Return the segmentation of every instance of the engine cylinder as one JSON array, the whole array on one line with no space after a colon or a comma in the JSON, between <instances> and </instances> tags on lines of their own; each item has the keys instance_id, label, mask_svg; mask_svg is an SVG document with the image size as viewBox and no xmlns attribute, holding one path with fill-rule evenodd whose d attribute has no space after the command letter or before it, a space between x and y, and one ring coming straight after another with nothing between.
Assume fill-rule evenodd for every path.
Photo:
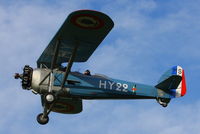
<instances>
[{"instance_id":1,"label":"engine cylinder","mask_svg":"<svg viewBox=\"0 0 200 134\"><path fill-rule=\"evenodd\" d=\"M32 78L33 69L27 65L26 64L23 70L22 79L21 77L22 81L22 88L25 89L29 90L31 88L31 84Z\"/></svg>"}]
</instances>

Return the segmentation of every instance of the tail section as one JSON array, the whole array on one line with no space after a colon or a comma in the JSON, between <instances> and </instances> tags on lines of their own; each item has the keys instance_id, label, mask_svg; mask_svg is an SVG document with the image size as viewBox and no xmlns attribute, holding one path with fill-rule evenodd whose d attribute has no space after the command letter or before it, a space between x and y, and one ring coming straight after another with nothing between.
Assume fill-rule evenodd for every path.
<instances>
[{"instance_id":1,"label":"tail section","mask_svg":"<svg viewBox=\"0 0 200 134\"><path fill-rule=\"evenodd\" d=\"M182 67L178 66L174 66L163 74L158 82L158 83L155 87L159 89L164 91L167 94L169 94L169 98L174 98L184 96L186 93L186 83L184 71Z\"/></svg>"}]
</instances>

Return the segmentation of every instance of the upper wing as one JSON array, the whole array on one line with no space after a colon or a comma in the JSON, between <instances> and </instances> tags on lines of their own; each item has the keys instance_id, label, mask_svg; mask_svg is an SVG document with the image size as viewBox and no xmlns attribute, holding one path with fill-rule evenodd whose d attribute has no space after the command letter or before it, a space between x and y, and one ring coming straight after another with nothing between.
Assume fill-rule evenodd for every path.
<instances>
[{"instance_id":1,"label":"upper wing","mask_svg":"<svg viewBox=\"0 0 200 134\"><path fill-rule=\"evenodd\" d=\"M67 62L69 59L71 55L75 45L79 46L75 57L74 62L84 62L88 60L88 59L103 40L112 28L114 24L110 17L103 13L95 11L87 10L80 10L78 11L72 12L67 18L61 27L58 31L42 54L39 58L37 62L38 68L41 64L45 64L48 68L50 68L53 56L56 43L58 40L60 42L58 54L57 61L55 66L60 66L62 62Z\"/></svg>"}]
</instances>

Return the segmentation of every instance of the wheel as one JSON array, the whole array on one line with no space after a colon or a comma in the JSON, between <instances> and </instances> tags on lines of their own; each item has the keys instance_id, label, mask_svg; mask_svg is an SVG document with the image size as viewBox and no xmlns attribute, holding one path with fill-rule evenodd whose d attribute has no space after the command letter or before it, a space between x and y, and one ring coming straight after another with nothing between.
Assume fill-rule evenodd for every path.
<instances>
[{"instance_id":1,"label":"wheel","mask_svg":"<svg viewBox=\"0 0 200 134\"><path fill-rule=\"evenodd\" d=\"M162 99L163 98L158 98L157 101L160 105L163 105L164 103Z\"/></svg>"},{"instance_id":2,"label":"wheel","mask_svg":"<svg viewBox=\"0 0 200 134\"><path fill-rule=\"evenodd\" d=\"M159 104L164 107L167 107L169 102L170 102L170 99L156 98L158 99L156 99Z\"/></svg>"},{"instance_id":3,"label":"wheel","mask_svg":"<svg viewBox=\"0 0 200 134\"><path fill-rule=\"evenodd\" d=\"M169 105L165 103L161 105L164 107L167 107Z\"/></svg>"},{"instance_id":4,"label":"wheel","mask_svg":"<svg viewBox=\"0 0 200 134\"><path fill-rule=\"evenodd\" d=\"M37 117L37 122L42 125L44 125L48 123L49 119L48 115L47 117L46 115L44 118L43 113L40 113Z\"/></svg>"},{"instance_id":5,"label":"wheel","mask_svg":"<svg viewBox=\"0 0 200 134\"><path fill-rule=\"evenodd\" d=\"M55 96L53 93L46 93L48 94L44 95L44 99L46 103L51 104L54 102L56 97Z\"/></svg>"}]
</instances>

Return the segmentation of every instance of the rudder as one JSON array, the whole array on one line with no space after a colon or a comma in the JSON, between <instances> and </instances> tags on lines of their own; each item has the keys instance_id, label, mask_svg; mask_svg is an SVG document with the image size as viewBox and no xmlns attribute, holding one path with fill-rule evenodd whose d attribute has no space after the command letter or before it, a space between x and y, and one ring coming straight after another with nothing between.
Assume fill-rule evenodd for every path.
<instances>
[{"instance_id":1,"label":"rudder","mask_svg":"<svg viewBox=\"0 0 200 134\"><path fill-rule=\"evenodd\" d=\"M170 95L170 98L180 97L185 95L186 93L186 83L184 71L182 67L178 66L174 66L163 74L158 82L158 83L155 87L162 90L166 93Z\"/></svg>"}]
</instances>

